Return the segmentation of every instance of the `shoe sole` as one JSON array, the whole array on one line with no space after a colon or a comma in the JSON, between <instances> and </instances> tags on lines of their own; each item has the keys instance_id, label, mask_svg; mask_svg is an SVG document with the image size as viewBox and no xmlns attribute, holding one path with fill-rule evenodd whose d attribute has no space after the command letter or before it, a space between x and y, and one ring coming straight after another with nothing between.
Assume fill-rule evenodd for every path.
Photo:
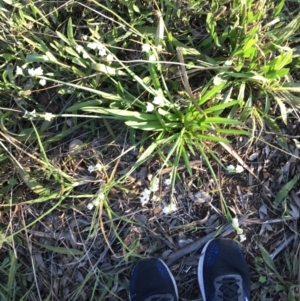
<instances>
[{"instance_id":1,"label":"shoe sole","mask_svg":"<svg viewBox=\"0 0 300 301\"><path fill-rule=\"evenodd\" d=\"M205 290L204 284L203 271L203 266L205 254L208 246L213 239L210 239L203 248L201 252L201 254L199 259L198 268L198 281L200 288L201 293L203 301L206 301Z\"/></svg>"}]
</instances>

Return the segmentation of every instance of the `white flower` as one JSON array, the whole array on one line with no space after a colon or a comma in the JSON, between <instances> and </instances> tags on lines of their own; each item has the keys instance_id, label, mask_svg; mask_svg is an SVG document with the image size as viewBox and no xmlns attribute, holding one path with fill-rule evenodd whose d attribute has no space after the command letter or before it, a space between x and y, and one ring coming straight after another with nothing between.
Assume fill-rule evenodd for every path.
<instances>
[{"instance_id":1,"label":"white flower","mask_svg":"<svg viewBox=\"0 0 300 301\"><path fill-rule=\"evenodd\" d=\"M163 105L164 100L163 96L159 95L158 95L154 97L153 104L157 105L160 106L158 105Z\"/></svg>"},{"instance_id":2,"label":"white flower","mask_svg":"<svg viewBox=\"0 0 300 301\"><path fill-rule=\"evenodd\" d=\"M98 50L99 52L97 53L101 56L105 56L107 54L106 51L106 50L103 44L99 42L92 42L88 44L87 47L94 50Z\"/></svg>"},{"instance_id":3,"label":"white flower","mask_svg":"<svg viewBox=\"0 0 300 301\"><path fill-rule=\"evenodd\" d=\"M246 236L242 234L238 236L240 237L240 242L242 242L246 240Z\"/></svg>"},{"instance_id":4,"label":"white flower","mask_svg":"<svg viewBox=\"0 0 300 301\"><path fill-rule=\"evenodd\" d=\"M108 53L106 53L106 49L104 47L99 49L99 54L98 52L99 56L104 56Z\"/></svg>"},{"instance_id":5,"label":"white flower","mask_svg":"<svg viewBox=\"0 0 300 301\"><path fill-rule=\"evenodd\" d=\"M39 67L35 69L35 75L43 75L43 69L40 67Z\"/></svg>"},{"instance_id":6,"label":"white flower","mask_svg":"<svg viewBox=\"0 0 300 301\"><path fill-rule=\"evenodd\" d=\"M229 172L235 172L235 167L232 165L230 165L226 167L226 170Z\"/></svg>"},{"instance_id":7,"label":"white flower","mask_svg":"<svg viewBox=\"0 0 300 301\"><path fill-rule=\"evenodd\" d=\"M143 191L141 196L139 197L142 205L143 206L148 203L150 197L151 191L149 189L145 188L144 191Z\"/></svg>"},{"instance_id":8,"label":"white flower","mask_svg":"<svg viewBox=\"0 0 300 301\"><path fill-rule=\"evenodd\" d=\"M15 74L18 75L23 75L23 71L21 67L17 66L16 69L16 70Z\"/></svg>"},{"instance_id":9,"label":"white flower","mask_svg":"<svg viewBox=\"0 0 300 301\"><path fill-rule=\"evenodd\" d=\"M39 84L43 86L47 85L46 84L46 80L44 79L40 79Z\"/></svg>"},{"instance_id":10,"label":"white flower","mask_svg":"<svg viewBox=\"0 0 300 301\"><path fill-rule=\"evenodd\" d=\"M172 178L167 178L166 180L165 178L164 185L168 186L171 185L172 180L170 179Z\"/></svg>"},{"instance_id":11,"label":"white flower","mask_svg":"<svg viewBox=\"0 0 300 301\"><path fill-rule=\"evenodd\" d=\"M35 74L35 69L34 68L30 68L29 70L28 68L28 74L32 76L36 75Z\"/></svg>"},{"instance_id":12,"label":"white flower","mask_svg":"<svg viewBox=\"0 0 300 301\"><path fill-rule=\"evenodd\" d=\"M94 168L94 170L96 170L100 171L102 169L102 165L98 163L97 163Z\"/></svg>"},{"instance_id":13,"label":"white flower","mask_svg":"<svg viewBox=\"0 0 300 301\"><path fill-rule=\"evenodd\" d=\"M85 59L89 58L89 55L85 52L83 52L83 58Z\"/></svg>"},{"instance_id":14,"label":"white flower","mask_svg":"<svg viewBox=\"0 0 300 301\"><path fill-rule=\"evenodd\" d=\"M93 49L93 50L98 49L98 44L94 42L90 42L92 43L88 43L87 46L88 48Z\"/></svg>"},{"instance_id":15,"label":"white flower","mask_svg":"<svg viewBox=\"0 0 300 301\"><path fill-rule=\"evenodd\" d=\"M114 59L113 55L109 54L106 56L106 61L109 63L111 63Z\"/></svg>"},{"instance_id":16,"label":"white flower","mask_svg":"<svg viewBox=\"0 0 300 301\"><path fill-rule=\"evenodd\" d=\"M37 117L35 108L32 112L25 111L25 112L23 116L24 117L30 119L35 118L33 117Z\"/></svg>"},{"instance_id":17,"label":"white flower","mask_svg":"<svg viewBox=\"0 0 300 301\"><path fill-rule=\"evenodd\" d=\"M93 203L89 203L88 202L87 207L88 210L92 210L94 206Z\"/></svg>"},{"instance_id":18,"label":"white flower","mask_svg":"<svg viewBox=\"0 0 300 301\"><path fill-rule=\"evenodd\" d=\"M36 68L37 69L32 68L28 69L28 73L30 76L43 75L43 69L40 67Z\"/></svg>"},{"instance_id":19,"label":"white flower","mask_svg":"<svg viewBox=\"0 0 300 301\"><path fill-rule=\"evenodd\" d=\"M235 167L232 165L230 165L226 167L227 171L231 173L241 173L245 170L244 169L242 166L238 165Z\"/></svg>"},{"instance_id":20,"label":"white flower","mask_svg":"<svg viewBox=\"0 0 300 301\"><path fill-rule=\"evenodd\" d=\"M150 190L153 192L157 192L159 189L159 179L157 177L153 177L155 178L151 181L151 186Z\"/></svg>"},{"instance_id":21,"label":"white flower","mask_svg":"<svg viewBox=\"0 0 300 301\"><path fill-rule=\"evenodd\" d=\"M83 35L82 38L83 40L87 41L88 37L87 35Z\"/></svg>"},{"instance_id":22,"label":"white flower","mask_svg":"<svg viewBox=\"0 0 300 301\"><path fill-rule=\"evenodd\" d=\"M154 105L151 103L147 102L146 111L147 112L152 112L154 109Z\"/></svg>"},{"instance_id":23,"label":"white flower","mask_svg":"<svg viewBox=\"0 0 300 301\"><path fill-rule=\"evenodd\" d=\"M95 169L94 166L90 165L89 167L88 165L88 170L90 173L94 172Z\"/></svg>"},{"instance_id":24,"label":"white flower","mask_svg":"<svg viewBox=\"0 0 300 301\"><path fill-rule=\"evenodd\" d=\"M237 174L238 173L242 173L244 170L244 168L242 167L243 166L237 165L235 170Z\"/></svg>"},{"instance_id":25,"label":"white flower","mask_svg":"<svg viewBox=\"0 0 300 301\"><path fill-rule=\"evenodd\" d=\"M83 48L83 46L79 45L76 46L76 51L80 54L82 52Z\"/></svg>"},{"instance_id":26,"label":"white flower","mask_svg":"<svg viewBox=\"0 0 300 301\"><path fill-rule=\"evenodd\" d=\"M178 210L177 205L176 207L175 203L170 203L170 204L164 207L163 209L163 213L168 214L172 213L173 212Z\"/></svg>"},{"instance_id":27,"label":"white flower","mask_svg":"<svg viewBox=\"0 0 300 301\"><path fill-rule=\"evenodd\" d=\"M51 113L46 112L44 118L45 120L50 121L51 121L52 117L53 119L53 114Z\"/></svg>"},{"instance_id":28,"label":"white flower","mask_svg":"<svg viewBox=\"0 0 300 301\"><path fill-rule=\"evenodd\" d=\"M143 44L142 47L142 52L147 52L145 53L149 52L151 48L149 44Z\"/></svg>"},{"instance_id":29,"label":"white flower","mask_svg":"<svg viewBox=\"0 0 300 301\"><path fill-rule=\"evenodd\" d=\"M156 58L154 54L151 54L149 57L149 61L151 62L155 62L156 60Z\"/></svg>"}]
</instances>

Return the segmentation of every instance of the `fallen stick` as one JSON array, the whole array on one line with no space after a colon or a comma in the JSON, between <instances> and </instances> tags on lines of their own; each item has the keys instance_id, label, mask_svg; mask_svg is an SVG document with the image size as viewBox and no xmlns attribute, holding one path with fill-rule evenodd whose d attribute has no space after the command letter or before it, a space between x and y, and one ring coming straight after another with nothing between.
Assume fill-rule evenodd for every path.
<instances>
[{"instance_id":1,"label":"fallen stick","mask_svg":"<svg viewBox=\"0 0 300 301\"><path fill-rule=\"evenodd\" d=\"M295 239L296 235L294 234L295 235L291 235L291 236L280 243L279 247L274 250L270 255L270 257L272 260L285 248Z\"/></svg>"},{"instance_id":2,"label":"fallen stick","mask_svg":"<svg viewBox=\"0 0 300 301\"><path fill-rule=\"evenodd\" d=\"M175 252L170 255L166 261L166 263L169 267L171 265L179 259L184 256L190 254L195 251L203 247L207 242L215 237L220 236L224 237L231 233L235 230L232 225L233 224L227 224L219 229L214 231L202 238L197 241L190 244L183 248L182 248ZM239 221L239 226L246 219L247 219L249 215L248 214L239 218L238 223Z\"/></svg>"}]
</instances>

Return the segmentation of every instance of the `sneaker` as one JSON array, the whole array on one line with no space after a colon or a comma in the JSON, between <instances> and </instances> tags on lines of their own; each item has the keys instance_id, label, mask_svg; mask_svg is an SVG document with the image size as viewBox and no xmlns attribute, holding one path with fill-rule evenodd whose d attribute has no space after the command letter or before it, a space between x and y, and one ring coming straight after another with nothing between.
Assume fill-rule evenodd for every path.
<instances>
[{"instance_id":1,"label":"sneaker","mask_svg":"<svg viewBox=\"0 0 300 301\"><path fill-rule=\"evenodd\" d=\"M155 258L151 258L144 260L140 261L133 269L130 281L130 301L178 301L178 292L176 283L174 278L171 272L167 266L162 260Z\"/></svg>"},{"instance_id":2,"label":"sneaker","mask_svg":"<svg viewBox=\"0 0 300 301\"><path fill-rule=\"evenodd\" d=\"M246 261L237 243L232 240L223 238L217 238L209 241L204 247L199 260L198 271L198 280L202 295L203 301L250 301L250 278Z\"/></svg>"}]
</instances>

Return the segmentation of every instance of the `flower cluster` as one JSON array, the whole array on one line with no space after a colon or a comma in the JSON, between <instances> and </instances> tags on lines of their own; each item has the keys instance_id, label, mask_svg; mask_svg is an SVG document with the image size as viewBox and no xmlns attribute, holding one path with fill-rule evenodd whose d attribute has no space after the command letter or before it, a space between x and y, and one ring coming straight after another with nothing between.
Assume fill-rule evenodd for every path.
<instances>
[{"instance_id":1,"label":"flower cluster","mask_svg":"<svg viewBox=\"0 0 300 301\"><path fill-rule=\"evenodd\" d=\"M238 165L237 164L235 168L233 165L230 165L226 167L226 170L231 173L241 173L245 170L244 169L242 166Z\"/></svg>"},{"instance_id":2,"label":"flower cluster","mask_svg":"<svg viewBox=\"0 0 300 301\"><path fill-rule=\"evenodd\" d=\"M95 171L101 171L102 167L102 165L98 163L94 166L92 165L88 166L88 171L91 173Z\"/></svg>"},{"instance_id":3,"label":"flower cluster","mask_svg":"<svg viewBox=\"0 0 300 301\"><path fill-rule=\"evenodd\" d=\"M241 243L242 242L246 240L246 236L243 233L243 229L241 229L239 225L238 218L237 219L236 217L232 219L232 225L233 227L236 231L240 238Z\"/></svg>"},{"instance_id":4,"label":"flower cluster","mask_svg":"<svg viewBox=\"0 0 300 301\"><path fill-rule=\"evenodd\" d=\"M43 70L40 65L39 67L35 68L29 68L27 71L29 76L34 77L38 76L42 76L44 71ZM24 76L23 69L21 67L17 66L15 71L15 75L18 76ZM46 81L45 79L41 79L40 78L39 83L41 86L45 86L46 85Z\"/></svg>"},{"instance_id":5,"label":"flower cluster","mask_svg":"<svg viewBox=\"0 0 300 301\"><path fill-rule=\"evenodd\" d=\"M105 198L105 197L104 193L100 192L99 192L96 197L93 201L87 204L87 209L91 210L95 207L97 207L101 204L99 203L102 202Z\"/></svg>"},{"instance_id":6,"label":"flower cluster","mask_svg":"<svg viewBox=\"0 0 300 301\"><path fill-rule=\"evenodd\" d=\"M158 96L155 96L153 101L151 102L153 103L147 102L146 108L146 112L152 112L155 108L155 106L160 107L165 105L165 101L164 97L160 94L156 95Z\"/></svg>"}]
</instances>

